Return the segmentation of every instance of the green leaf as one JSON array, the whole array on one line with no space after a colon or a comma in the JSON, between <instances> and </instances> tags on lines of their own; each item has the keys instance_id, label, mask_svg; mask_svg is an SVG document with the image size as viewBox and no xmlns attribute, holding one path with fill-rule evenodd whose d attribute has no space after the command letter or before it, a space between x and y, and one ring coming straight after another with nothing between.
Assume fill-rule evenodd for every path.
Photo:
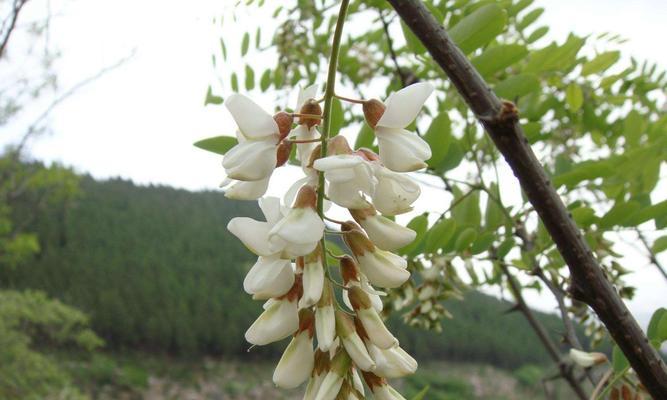
<instances>
[{"instance_id":1,"label":"green leaf","mask_svg":"<svg viewBox=\"0 0 667 400\"><path fill-rule=\"evenodd\" d=\"M469 226L476 227L478 230L481 223L481 213L479 205L479 201L480 195L478 190L475 190L469 194L452 209L452 216L457 222L458 226Z\"/></svg>"},{"instance_id":2,"label":"green leaf","mask_svg":"<svg viewBox=\"0 0 667 400\"><path fill-rule=\"evenodd\" d=\"M426 48L405 23L401 20L401 26L403 34L405 38L408 49L417 55L423 54L426 52Z\"/></svg>"},{"instance_id":3,"label":"green leaf","mask_svg":"<svg viewBox=\"0 0 667 400\"><path fill-rule=\"evenodd\" d=\"M494 89L497 95L500 97L508 99L514 99L528 94L532 92L536 92L540 90L540 83L536 75L530 74L520 74L518 75L513 75L497 84Z\"/></svg>"},{"instance_id":4,"label":"green leaf","mask_svg":"<svg viewBox=\"0 0 667 400\"><path fill-rule=\"evenodd\" d=\"M242 39L241 48L241 55L242 57L246 55L248 51L249 47L249 42L250 38L248 32L245 32Z\"/></svg>"},{"instance_id":5,"label":"green leaf","mask_svg":"<svg viewBox=\"0 0 667 400\"><path fill-rule=\"evenodd\" d=\"M510 237L506 239L498 246L497 255L498 259L503 259L510 251L513 247L514 247L515 243L513 238Z\"/></svg>"},{"instance_id":6,"label":"green leaf","mask_svg":"<svg viewBox=\"0 0 667 400\"><path fill-rule=\"evenodd\" d=\"M430 388L430 386L428 385L425 387L413 397L412 398L411 400L422 400L426 397L425 396Z\"/></svg>"},{"instance_id":7,"label":"green leaf","mask_svg":"<svg viewBox=\"0 0 667 400\"><path fill-rule=\"evenodd\" d=\"M427 162L428 166L433 169L437 169L444 161L448 151L452 136L451 133L451 121L446 111L443 111L434 118L423 138L430 146L432 153L432 157Z\"/></svg>"},{"instance_id":8,"label":"green leaf","mask_svg":"<svg viewBox=\"0 0 667 400\"><path fill-rule=\"evenodd\" d=\"M569 171L562 174L556 175L553 179L554 186L557 187L564 185L571 187L585 180L590 180L601 177L607 177L613 174L615 170L608 159L592 161L586 161L573 165Z\"/></svg>"},{"instance_id":9,"label":"green leaf","mask_svg":"<svg viewBox=\"0 0 667 400\"><path fill-rule=\"evenodd\" d=\"M222 38L220 40L221 50L223 58L223 60L226 60L227 58L227 50L224 42Z\"/></svg>"},{"instance_id":10,"label":"green leaf","mask_svg":"<svg viewBox=\"0 0 667 400\"><path fill-rule=\"evenodd\" d=\"M279 66L280 67L276 68L273 74L273 79L274 87L279 88L283 87L284 81L284 73L283 68Z\"/></svg>"},{"instance_id":11,"label":"green leaf","mask_svg":"<svg viewBox=\"0 0 667 400\"><path fill-rule=\"evenodd\" d=\"M573 82L568 85L566 89L566 101L571 111L575 112L579 110L583 104L584 99L583 94L581 87L577 84Z\"/></svg>"},{"instance_id":12,"label":"green leaf","mask_svg":"<svg viewBox=\"0 0 667 400\"><path fill-rule=\"evenodd\" d=\"M667 250L667 236L663 236L655 240L652 246L652 253L657 254L663 251Z\"/></svg>"},{"instance_id":13,"label":"green leaf","mask_svg":"<svg viewBox=\"0 0 667 400\"><path fill-rule=\"evenodd\" d=\"M572 217L578 226L589 226L593 223L597 221L597 218L593 209L589 207L579 207L571 211Z\"/></svg>"},{"instance_id":14,"label":"green leaf","mask_svg":"<svg viewBox=\"0 0 667 400\"><path fill-rule=\"evenodd\" d=\"M439 249L446 245L454 236L457 225L455 220L451 219L441 219L432 226L428 231L425 241L424 252L427 253L434 253Z\"/></svg>"},{"instance_id":15,"label":"green leaf","mask_svg":"<svg viewBox=\"0 0 667 400\"><path fill-rule=\"evenodd\" d=\"M325 242L327 250L333 254L337 256L345 255L345 251L344 251L334 242L327 240ZM327 264L330 265L337 265L339 261L331 255L327 253Z\"/></svg>"},{"instance_id":16,"label":"green leaf","mask_svg":"<svg viewBox=\"0 0 667 400\"><path fill-rule=\"evenodd\" d=\"M549 27L545 26L543 26L536 29L526 38L526 42L530 44L534 43L535 42L540 39L548 33L549 29Z\"/></svg>"},{"instance_id":17,"label":"green leaf","mask_svg":"<svg viewBox=\"0 0 667 400\"><path fill-rule=\"evenodd\" d=\"M245 87L247 91L254 89L255 83L254 75L254 71L249 65L245 65Z\"/></svg>"},{"instance_id":18,"label":"green leaf","mask_svg":"<svg viewBox=\"0 0 667 400\"><path fill-rule=\"evenodd\" d=\"M520 0L508 8L508 12L509 16L514 16L529 6L535 1L533 0Z\"/></svg>"},{"instance_id":19,"label":"green leaf","mask_svg":"<svg viewBox=\"0 0 667 400\"><path fill-rule=\"evenodd\" d=\"M631 218L639 211L641 207L640 203L633 201L628 201L615 204L604 216L599 219L598 226L601 229L608 229L614 226L622 225Z\"/></svg>"},{"instance_id":20,"label":"green leaf","mask_svg":"<svg viewBox=\"0 0 667 400\"><path fill-rule=\"evenodd\" d=\"M531 11L524 16L516 25L516 30L522 31L537 20L544 12L544 8L536 8Z\"/></svg>"},{"instance_id":21,"label":"green leaf","mask_svg":"<svg viewBox=\"0 0 667 400\"><path fill-rule=\"evenodd\" d=\"M647 329L647 336L650 340L654 340L660 343L667 340L667 309L663 308L658 308L653 314Z\"/></svg>"},{"instance_id":22,"label":"green leaf","mask_svg":"<svg viewBox=\"0 0 667 400\"><path fill-rule=\"evenodd\" d=\"M559 46L553 43L546 47L530 53L530 58L524 69L525 73L536 73L550 71L568 71L571 66L575 63L577 54L583 45L585 40L571 34L563 45Z\"/></svg>"},{"instance_id":23,"label":"green leaf","mask_svg":"<svg viewBox=\"0 0 667 400\"><path fill-rule=\"evenodd\" d=\"M231 75L230 80L232 89L234 92L238 92L239 88L238 83L238 78L235 72L234 71Z\"/></svg>"},{"instance_id":24,"label":"green leaf","mask_svg":"<svg viewBox=\"0 0 667 400\"><path fill-rule=\"evenodd\" d=\"M354 147L356 150L363 147L371 149L372 148L375 137L373 130L367 123L363 123L360 131L357 136Z\"/></svg>"},{"instance_id":25,"label":"green leaf","mask_svg":"<svg viewBox=\"0 0 667 400\"><path fill-rule=\"evenodd\" d=\"M507 20L507 14L499 5L492 3L479 8L459 21L456 25L451 28L449 32L451 38L460 48L466 54L468 54L492 41L497 36L504 31Z\"/></svg>"},{"instance_id":26,"label":"green leaf","mask_svg":"<svg viewBox=\"0 0 667 400\"><path fill-rule=\"evenodd\" d=\"M214 153L224 155L227 151L239 143L236 138L228 136L217 136L198 141L194 143L194 146Z\"/></svg>"},{"instance_id":27,"label":"green leaf","mask_svg":"<svg viewBox=\"0 0 667 400\"><path fill-rule=\"evenodd\" d=\"M612 365L614 372L619 373L623 372L627 368L629 367L629 363L627 359L621 350L618 345L614 345L612 352Z\"/></svg>"},{"instance_id":28,"label":"green leaf","mask_svg":"<svg viewBox=\"0 0 667 400\"><path fill-rule=\"evenodd\" d=\"M261 27L258 27L256 31L255 42L255 48L259 49L261 42Z\"/></svg>"},{"instance_id":29,"label":"green leaf","mask_svg":"<svg viewBox=\"0 0 667 400\"><path fill-rule=\"evenodd\" d=\"M217 105L222 104L223 100L223 98L219 96L213 95L211 86L209 84L207 91L205 100L204 105L213 104Z\"/></svg>"},{"instance_id":30,"label":"green leaf","mask_svg":"<svg viewBox=\"0 0 667 400\"><path fill-rule=\"evenodd\" d=\"M443 173L452 169L456 168L461 162L464 157L464 152L459 140L453 139L450 144L446 155L443 161L438 167L438 172Z\"/></svg>"},{"instance_id":31,"label":"green leaf","mask_svg":"<svg viewBox=\"0 0 667 400\"><path fill-rule=\"evenodd\" d=\"M478 237L473 243L471 249L471 253L474 255L479 254L487 250L493 243L496 237L495 233L491 232L486 232Z\"/></svg>"},{"instance_id":32,"label":"green leaf","mask_svg":"<svg viewBox=\"0 0 667 400\"><path fill-rule=\"evenodd\" d=\"M516 44L508 44L490 47L474 58L471 61L481 75L487 79L497 72L503 70L521 60L529 53L525 46Z\"/></svg>"},{"instance_id":33,"label":"green leaf","mask_svg":"<svg viewBox=\"0 0 667 400\"><path fill-rule=\"evenodd\" d=\"M638 144L645 127L645 120L639 112L635 110L631 110L625 118L623 122L623 126L624 134L628 143Z\"/></svg>"},{"instance_id":34,"label":"green leaf","mask_svg":"<svg viewBox=\"0 0 667 400\"><path fill-rule=\"evenodd\" d=\"M271 83L271 71L270 69L266 69L263 73L260 79L260 88L263 92L267 90L270 87Z\"/></svg>"},{"instance_id":35,"label":"green leaf","mask_svg":"<svg viewBox=\"0 0 667 400\"><path fill-rule=\"evenodd\" d=\"M643 208L637 212L637 214L633 216L630 216L629 225L638 225L652 219L658 219L667 216L667 200L663 201L655 204L648 207Z\"/></svg>"},{"instance_id":36,"label":"green leaf","mask_svg":"<svg viewBox=\"0 0 667 400\"><path fill-rule=\"evenodd\" d=\"M404 247L398 250L398 254L404 255L413 256L421 252L420 250L423 246L424 239L428 228L428 220L427 215L423 214L413 218L406 226L416 232L416 236L415 240L411 243Z\"/></svg>"},{"instance_id":37,"label":"green leaf","mask_svg":"<svg viewBox=\"0 0 667 400\"><path fill-rule=\"evenodd\" d=\"M487 196L487 201L485 215L485 225L486 229L490 230L494 230L502 224L504 220L505 216L502 210L500 205L494 200ZM490 188L490 191L497 197L499 194L495 182Z\"/></svg>"},{"instance_id":38,"label":"green leaf","mask_svg":"<svg viewBox=\"0 0 667 400\"><path fill-rule=\"evenodd\" d=\"M475 240L477 236L477 229L470 227L461 231L458 236L455 243L455 249L457 253L459 253L467 249Z\"/></svg>"},{"instance_id":39,"label":"green leaf","mask_svg":"<svg viewBox=\"0 0 667 400\"><path fill-rule=\"evenodd\" d=\"M602 72L609 68L617 62L620 58L620 51L611 51L609 52L601 53L593 59L583 64L581 74L584 76L597 73Z\"/></svg>"},{"instance_id":40,"label":"green leaf","mask_svg":"<svg viewBox=\"0 0 667 400\"><path fill-rule=\"evenodd\" d=\"M330 131L329 135L332 136L338 135L344 124L344 112L341 101L335 97L332 102L331 118L330 127Z\"/></svg>"}]
</instances>

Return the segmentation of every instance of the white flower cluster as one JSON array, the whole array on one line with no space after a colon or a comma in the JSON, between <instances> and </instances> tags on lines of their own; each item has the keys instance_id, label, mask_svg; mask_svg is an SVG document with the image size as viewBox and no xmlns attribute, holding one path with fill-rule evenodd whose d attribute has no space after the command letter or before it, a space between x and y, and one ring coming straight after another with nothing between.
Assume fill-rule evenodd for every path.
<instances>
[{"instance_id":1,"label":"white flower cluster","mask_svg":"<svg viewBox=\"0 0 667 400\"><path fill-rule=\"evenodd\" d=\"M237 94L229 97L225 103L239 126L238 143L224 158L223 165L227 173L226 196L237 199L257 199L266 221L242 217L232 218L227 228L259 257L245 278L244 289L257 300L265 300L262 313L246 332L245 339L255 345L264 345L293 336L274 372L273 381L282 388L294 388L309 380L304 400L365 399L362 378L376 399L404 399L399 393L388 385L386 379L404 376L417 370L417 362L399 346L398 341L385 326L379 314L382 310L381 292L374 288L397 288L410 277L405 259L390 252L413 242L416 233L386 217L408 212L421 192L419 186L403 173L422 169L431 154L429 147L418 135L405 129L414 119L433 89L429 83L418 83L393 94L383 103L378 100L363 101L363 109L367 122L374 129L379 145L379 155L368 149L352 150L343 136L334 136L326 141L328 151L325 157L321 156L322 142L316 128L321 118L321 109L315 98L316 86L300 91L296 114L280 112L272 117L246 97ZM348 210L353 220L339 223L341 235L352 254L337 257L343 282L338 284L330 278L322 239L325 233L322 205L324 199L317 199L323 193L332 202ZM274 169L287 161L293 144L306 177L296 182L284 197L285 206L278 198L263 197ZM339 305L335 290L341 288L344 307ZM319 173L325 176L325 188L319 188Z\"/></svg>"}]
</instances>

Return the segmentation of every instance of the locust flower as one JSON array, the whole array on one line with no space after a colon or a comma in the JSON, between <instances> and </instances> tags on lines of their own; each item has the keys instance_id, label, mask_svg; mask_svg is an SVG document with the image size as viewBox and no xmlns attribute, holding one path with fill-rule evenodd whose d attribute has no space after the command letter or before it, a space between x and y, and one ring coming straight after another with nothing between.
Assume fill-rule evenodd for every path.
<instances>
[{"instance_id":1,"label":"locust flower","mask_svg":"<svg viewBox=\"0 0 667 400\"><path fill-rule=\"evenodd\" d=\"M284 339L295 332L299 326L299 322L296 299L291 299L287 297L277 300L269 300L270 304L245 333L245 337L248 342L257 345L264 345Z\"/></svg>"},{"instance_id":2,"label":"locust flower","mask_svg":"<svg viewBox=\"0 0 667 400\"><path fill-rule=\"evenodd\" d=\"M381 312L383 309L383 304L380 295L385 295L385 293L375 290L370 284L367 277L361 273L355 260L351 257L345 254L340 260L340 269L344 285L348 288L355 286L359 287L367 293L373 307L377 312ZM351 310L354 310L349 297L349 290L344 290L342 296L344 304Z\"/></svg>"},{"instance_id":3,"label":"locust flower","mask_svg":"<svg viewBox=\"0 0 667 400\"><path fill-rule=\"evenodd\" d=\"M303 186L299 191L293 207L284 218L274 225L268 233L268 241L267 245L270 251L276 253L280 253L283 257L288 258L302 256L310 253L315 249L323 235L325 226L324 223L315 210L316 204L316 191L310 186Z\"/></svg>"},{"instance_id":4,"label":"locust flower","mask_svg":"<svg viewBox=\"0 0 667 400\"><path fill-rule=\"evenodd\" d=\"M280 253L270 248L269 243L269 234L276 224L283 219L279 198L267 197L259 200L258 203L266 219L266 222L259 221L246 217L236 217L230 220L226 228L238 238L239 238L246 247L255 254L259 256L272 256Z\"/></svg>"},{"instance_id":5,"label":"locust flower","mask_svg":"<svg viewBox=\"0 0 667 400\"><path fill-rule=\"evenodd\" d=\"M351 304L356 313L357 317L370 341L376 346L382 349L388 349L397 345L398 341L385 326L376 310L372 306L370 299L366 292L358 287L354 286L349 289L349 296Z\"/></svg>"},{"instance_id":6,"label":"locust flower","mask_svg":"<svg viewBox=\"0 0 667 400\"><path fill-rule=\"evenodd\" d=\"M373 394L373 398L377 400L406 400L403 396L389 385L385 379L374 374L369 372L362 372L365 381L368 386Z\"/></svg>"},{"instance_id":7,"label":"locust flower","mask_svg":"<svg viewBox=\"0 0 667 400\"><path fill-rule=\"evenodd\" d=\"M227 178L220 186L224 191L225 197L235 200L257 200L265 194L269 184L270 176L263 179L255 181L240 181Z\"/></svg>"},{"instance_id":8,"label":"locust flower","mask_svg":"<svg viewBox=\"0 0 667 400\"><path fill-rule=\"evenodd\" d=\"M314 364L313 336L314 332L314 317L311 310L305 309L299 312L299 327L293 338L285 350L273 374L273 380L276 385L282 388L290 389L298 386L307 380L313 370Z\"/></svg>"},{"instance_id":9,"label":"locust flower","mask_svg":"<svg viewBox=\"0 0 667 400\"><path fill-rule=\"evenodd\" d=\"M595 365L601 364L607 361L607 358L605 354L597 352L586 352L572 348L569 353L570 357L574 363L583 368L589 368Z\"/></svg>"},{"instance_id":10,"label":"locust flower","mask_svg":"<svg viewBox=\"0 0 667 400\"><path fill-rule=\"evenodd\" d=\"M329 353L318 350L316 350L314 354L314 366L304 394L303 400L315 400L321 385L331 368L331 361Z\"/></svg>"},{"instance_id":11,"label":"locust flower","mask_svg":"<svg viewBox=\"0 0 667 400\"><path fill-rule=\"evenodd\" d=\"M344 378L345 378L350 367L351 360L349 355L344 351L339 351L331 361L331 366L329 371L326 375L319 387L315 400L335 400L343 384Z\"/></svg>"},{"instance_id":12,"label":"locust flower","mask_svg":"<svg viewBox=\"0 0 667 400\"><path fill-rule=\"evenodd\" d=\"M316 115L322 115L322 110L319 104L314 100L317 94L317 83L305 88L300 88L298 95L297 105L295 109L301 114ZM297 140L310 140L319 138L320 135L315 126L320 123L320 119L299 117L296 122L298 126L291 132L290 137ZM313 151L318 143L297 143L297 151L296 158L301 161L301 166L305 168Z\"/></svg>"},{"instance_id":13,"label":"locust flower","mask_svg":"<svg viewBox=\"0 0 667 400\"><path fill-rule=\"evenodd\" d=\"M369 354L361 338L357 332L354 322L347 314L337 309L336 314L336 333L341 340L344 348L358 368L364 371L370 371L374 370L376 366L375 363Z\"/></svg>"},{"instance_id":14,"label":"locust flower","mask_svg":"<svg viewBox=\"0 0 667 400\"><path fill-rule=\"evenodd\" d=\"M265 299L282 296L293 286L295 277L290 260L285 260L275 256L263 257L261 255L245 277L243 285L246 292L254 296L255 299Z\"/></svg>"},{"instance_id":15,"label":"locust flower","mask_svg":"<svg viewBox=\"0 0 667 400\"><path fill-rule=\"evenodd\" d=\"M405 213L412 210L412 204L417 200L421 193L419 185L406 175L394 172L376 163L374 165L374 174L377 180L377 184L372 199L375 208L384 215L396 215Z\"/></svg>"},{"instance_id":16,"label":"locust flower","mask_svg":"<svg viewBox=\"0 0 667 400\"><path fill-rule=\"evenodd\" d=\"M327 157L315 160L313 166L316 170L324 172L324 176L328 183L327 195L330 200L342 207L350 209L364 208L368 205L365 196L373 196L377 181L371 164L363 158L353 153L346 140L343 136L338 136L330 141L329 153Z\"/></svg>"},{"instance_id":17,"label":"locust flower","mask_svg":"<svg viewBox=\"0 0 667 400\"><path fill-rule=\"evenodd\" d=\"M386 349L381 349L372 343L366 343L370 355L375 361L377 366L374 373L383 378L391 379L403 377L414 373L418 366L417 361L400 347L396 346Z\"/></svg>"},{"instance_id":18,"label":"locust flower","mask_svg":"<svg viewBox=\"0 0 667 400\"><path fill-rule=\"evenodd\" d=\"M333 290L330 283L323 284L323 289L321 297L316 307L315 316L315 322L318 346L321 351L327 351L331 349L333 345L336 333L335 311L333 304Z\"/></svg>"},{"instance_id":19,"label":"locust flower","mask_svg":"<svg viewBox=\"0 0 667 400\"><path fill-rule=\"evenodd\" d=\"M302 267L302 271L304 292L299 302L299 308L309 307L317 303L320 299L322 295L324 283L324 271L322 263L322 254L321 247L318 246L312 253L300 259L303 264Z\"/></svg>"},{"instance_id":20,"label":"locust flower","mask_svg":"<svg viewBox=\"0 0 667 400\"><path fill-rule=\"evenodd\" d=\"M413 241L416 237L416 232L393 221L377 213L376 209L371 205L367 203L367 208L349 211L355 220L364 230L375 245L383 250L392 251L404 247Z\"/></svg>"},{"instance_id":21,"label":"locust flower","mask_svg":"<svg viewBox=\"0 0 667 400\"><path fill-rule=\"evenodd\" d=\"M278 146L282 139L288 134L292 124L292 118L289 114L281 112L272 117L249 98L240 94L232 94L224 103L234 118L239 128L239 143L227 152L223 160L223 165L229 178L242 181L256 181L263 180L269 177L277 165L281 165L285 160L279 160L279 154L285 150Z\"/></svg>"},{"instance_id":22,"label":"locust flower","mask_svg":"<svg viewBox=\"0 0 667 400\"><path fill-rule=\"evenodd\" d=\"M409 278L410 274L407 270L407 261L403 258L387 251L382 250L376 247L362 231L358 229L351 229L345 231L343 236L346 243L353 253L359 265L360 269L373 285L385 288L395 288L403 284Z\"/></svg>"},{"instance_id":23,"label":"locust flower","mask_svg":"<svg viewBox=\"0 0 667 400\"><path fill-rule=\"evenodd\" d=\"M386 100L384 104L378 100L371 100L364 102L363 107L367 122L374 129L378 142L380 158L387 168L399 172L410 172L426 167L425 161L431 158L431 151L429 145L415 133L405 129L416 117L423 105L434 89L430 83L420 82L404 88L390 95Z\"/></svg>"}]
</instances>

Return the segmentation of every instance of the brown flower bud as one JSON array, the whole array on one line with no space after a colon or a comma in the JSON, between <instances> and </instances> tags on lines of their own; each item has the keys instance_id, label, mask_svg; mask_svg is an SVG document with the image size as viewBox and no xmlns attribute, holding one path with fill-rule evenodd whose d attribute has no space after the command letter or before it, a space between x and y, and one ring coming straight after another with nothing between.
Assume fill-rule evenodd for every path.
<instances>
[{"instance_id":1,"label":"brown flower bud","mask_svg":"<svg viewBox=\"0 0 667 400\"><path fill-rule=\"evenodd\" d=\"M291 130L293 122L293 118L288 112L280 111L273 116L273 118L277 124L279 129L280 138L281 140L287 136Z\"/></svg>"},{"instance_id":2,"label":"brown flower bud","mask_svg":"<svg viewBox=\"0 0 667 400\"><path fill-rule=\"evenodd\" d=\"M353 286L348 289L349 300L354 310L364 309L368 309L372 307L371 301L367 293L362 289L358 286Z\"/></svg>"},{"instance_id":3,"label":"brown flower bud","mask_svg":"<svg viewBox=\"0 0 667 400\"><path fill-rule=\"evenodd\" d=\"M358 257L363 256L367 252L375 252L375 246L365 234L361 230L357 229L352 229L344 232L343 239L354 255Z\"/></svg>"},{"instance_id":4,"label":"brown flower bud","mask_svg":"<svg viewBox=\"0 0 667 400\"><path fill-rule=\"evenodd\" d=\"M296 197L296 199L292 208L309 208L316 209L317 198L317 194L315 190L312 186L308 185L303 185L300 189Z\"/></svg>"},{"instance_id":5,"label":"brown flower bud","mask_svg":"<svg viewBox=\"0 0 667 400\"><path fill-rule=\"evenodd\" d=\"M386 108L384 104L379 100L375 99L364 101L362 108L367 122L372 128L376 127L377 123L383 115Z\"/></svg>"},{"instance_id":6,"label":"brown flower bud","mask_svg":"<svg viewBox=\"0 0 667 400\"><path fill-rule=\"evenodd\" d=\"M352 154L353 151L345 137L340 135L338 135L329 140L327 152L329 156L336 155Z\"/></svg>"},{"instance_id":7,"label":"brown flower bud","mask_svg":"<svg viewBox=\"0 0 667 400\"><path fill-rule=\"evenodd\" d=\"M355 317L354 320L356 330L361 339L365 342L369 340L370 339L367 332L359 318Z\"/></svg>"},{"instance_id":8,"label":"brown flower bud","mask_svg":"<svg viewBox=\"0 0 667 400\"><path fill-rule=\"evenodd\" d=\"M380 377L376 375L371 372L363 371L361 371L363 377L365 381L369 388L373 391L378 387L382 386L387 385L387 381L383 378Z\"/></svg>"},{"instance_id":9,"label":"brown flower bud","mask_svg":"<svg viewBox=\"0 0 667 400\"><path fill-rule=\"evenodd\" d=\"M299 311L299 327L296 333L294 334L295 336L304 331L308 331L308 335L312 338L314 334L315 326L315 318L314 314L310 308L305 308L300 310Z\"/></svg>"},{"instance_id":10,"label":"brown flower bud","mask_svg":"<svg viewBox=\"0 0 667 400\"><path fill-rule=\"evenodd\" d=\"M294 283L291 289L285 294L276 299L282 300L280 299L286 299L291 302L297 301L302 297L303 293L303 288L302 275L296 273Z\"/></svg>"},{"instance_id":11,"label":"brown flower bud","mask_svg":"<svg viewBox=\"0 0 667 400\"><path fill-rule=\"evenodd\" d=\"M369 202L368 206L370 207L363 209L349 209L349 211L352 216L357 223L360 223L366 219L366 218L377 215L377 211Z\"/></svg>"},{"instance_id":12,"label":"brown flower bud","mask_svg":"<svg viewBox=\"0 0 667 400\"><path fill-rule=\"evenodd\" d=\"M379 155L372 151L372 150L365 148L359 148L359 149L355 151L355 153L363 158L367 161L371 162L376 161L380 161Z\"/></svg>"},{"instance_id":13,"label":"brown flower bud","mask_svg":"<svg viewBox=\"0 0 667 400\"><path fill-rule=\"evenodd\" d=\"M358 266L356 262L352 257L348 255L344 255L340 260L340 264L341 274L344 284L347 284L351 281L355 281L359 282L360 280L359 270Z\"/></svg>"},{"instance_id":14,"label":"brown flower bud","mask_svg":"<svg viewBox=\"0 0 667 400\"><path fill-rule=\"evenodd\" d=\"M351 335L355 333L356 330L352 318L346 313L340 310L335 310L336 326L336 334L342 338L346 338Z\"/></svg>"},{"instance_id":15,"label":"brown flower bud","mask_svg":"<svg viewBox=\"0 0 667 400\"><path fill-rule=\"evenodd\" d=\"M314 359L315 357L314 367L312 375L314 376L321 375L329 371L331 365L331 361L330 356L328 352L324 352L318 349L315 352Z\"/></svg>"},{"instance_id":16,"label":"brown flower bud","mask_svg":"<svg viewBox=\"0 0 667 400\"><path fill-rule=\"evenodd\" d=\"M299 112L301 114L315 115L322 116L322 109L320 105L313 99L308 99L304 104ZM320 118L308 118L300 117L298 124L306 124L309 129L319 124L321 120Z\"/></svg>"},{"instance_id":17,"label":"brown flower bud","mask_svg":"<svg viewBox=\"0 0 667 400\"><path fill-rule=\"evenodd\" d=\"M291 153L292 147L292 143L288 141L283 141L276 147L276 167L279 167L285 164L289 159Z\"/></svg>"}]
</instances>

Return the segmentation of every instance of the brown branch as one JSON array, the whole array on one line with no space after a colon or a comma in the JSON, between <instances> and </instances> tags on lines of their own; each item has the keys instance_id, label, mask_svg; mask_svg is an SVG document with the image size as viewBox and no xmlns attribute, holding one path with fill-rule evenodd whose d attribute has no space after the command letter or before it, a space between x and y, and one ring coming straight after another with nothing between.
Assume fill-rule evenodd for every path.
<instances>
[{"instance_id":1,"label":"brown branch","mask_svg":"<svg viewBox=\"0 0 667 400\"><path fill-rule=\"evenodd\" d=\"M0 41L0 59L4 54L5 50L11 36L16 26L19 14L22 8L28 0L15 0L13 4L11 14L9 17L9 25L4 33L2 38ZM3 27L4 29L4 22Z\"/></svg>"},{"instance_id":2,"label":"brown branch","mask_svg":"<svg viewBox=\"0 0 667 400\"><path fill-rule=\"evenodd\" d=\"M637 228L637 233L640 240L642 242L648 253L650 262L658 269L665 279L667 279L667 273L665 269L662 265L658 260L643 234Z\"/></svg>"},{"instance_id":3,"label":"brown branch","mask_svg":"<svg viewBox=\"0 0 667 400\"><path fill-rule=\"evenodd\" d=\"M393 46L393 41L390 34L389 29L389 25L384 16L381 10L379 12L380 19L382 23L385 35L390 56L392 60L395 67L395 70L399 77L401 82L402 87L407 87L407 79L405 75L398 62L398 58Z\"/></svg>"},{"instance_id":4,"label":"brown branch","mask_svg":"<svg viewBox=\"0 0 667 400\"><path fill-rule=\"evenodd\" d=\"M539 215L569 268L572 279L573 293L577 298L591 306L625 355L645 387L655 399L667 399L667 368L655 349L651 346L642 330L604 274L556 191L550 183L549 178L530 147L518 121L518 111L512 103L506 101L502 103L465 56L452 41L444 29L419 0L388 0L403 20L427 48L433 58L448 76L465 101L477 117L517 177L527 197Z\"/></svg>"},{"instance_id":5,"label":"brown branch","mask_svg":"<svg viewBox=\"0 0 667 400\"><path fill-rule=\"evenodd\" d=\"M521 289L513 276L511 275L507 266L502 260L498 260L498 265L507 279L509 288L517 303L516 307L525 317L549 354L552 359L557 365L561 375L568 383L572 389L580 399L585 400L589 398L574 375L572 366L565 362L561 355L559 350L548 334L546 330L535 317L532 311L527 305L521 293Z\"/></svg>"}]
</instances>

